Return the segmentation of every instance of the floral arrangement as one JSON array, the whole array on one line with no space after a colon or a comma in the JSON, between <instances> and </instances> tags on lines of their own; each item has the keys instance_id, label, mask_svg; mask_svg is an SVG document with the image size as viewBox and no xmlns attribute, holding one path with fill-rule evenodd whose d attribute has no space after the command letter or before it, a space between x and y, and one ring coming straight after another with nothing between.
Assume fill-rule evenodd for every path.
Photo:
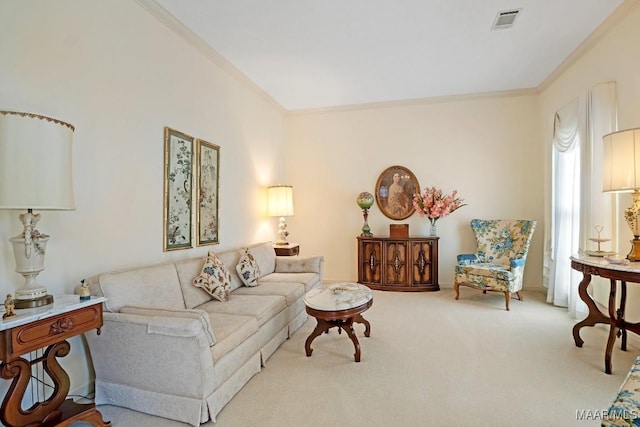
<instances>
[{"instance_id":1,"label":"floral arrangement","mask_svg":"<svg viewBox=\"0 0 640 427\"><path fill-rule=\"evenodd\" d=\"M437 220L447 216L461 207L466 206L461 198L457 197L457 191L453 191L450 195L443 194L442 190L433 187L426 188L422 194L416 193L413 197L413 207L420 216L426 216L433 227Z\"/></svg>"}]
</instances>

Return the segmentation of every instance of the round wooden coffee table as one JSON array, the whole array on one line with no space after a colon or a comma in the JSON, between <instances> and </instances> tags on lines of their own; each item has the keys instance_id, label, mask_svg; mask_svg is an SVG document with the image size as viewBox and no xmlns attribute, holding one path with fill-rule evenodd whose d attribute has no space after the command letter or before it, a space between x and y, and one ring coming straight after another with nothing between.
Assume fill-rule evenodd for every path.
<instances>
[{"instance_id":1,"label":"round wooden coffee table","mask_svg":"<svg viewBox=\"0 0 640 427\"><path fill-rule=\"evenodd\" d=\"M313 350L311 344L315 338L333 327L338 327L340 332L343 328L355 346L354 358L356 362L360 362L361 351L359 342L353 328L353 322L365 324L365 336L370 337L370 323L362 317L362 313L372 306L373 300L371 291L368 287L355 283L332 283L309 291L304 298L307 313L316 318L318 324L306 340L305 349L307 357L311 356Z\"/></svg>"}]
</instances>

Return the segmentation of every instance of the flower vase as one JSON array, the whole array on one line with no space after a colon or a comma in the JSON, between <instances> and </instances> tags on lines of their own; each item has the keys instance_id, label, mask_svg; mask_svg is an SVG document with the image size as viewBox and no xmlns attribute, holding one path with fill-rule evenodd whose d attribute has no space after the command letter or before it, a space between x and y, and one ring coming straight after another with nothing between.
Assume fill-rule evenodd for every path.
<instances>
[{"instance_id":1,"label":"flower vase","mask_svg":"<svg viewBox=\"0 0 640 427\"><path fill-rule=\"evenodd\" d=\"M430 236L435 237L437 236L437 227L435 223L436 222L432 223L431 222L430 231Z\"/></svg>"}]
</instances>

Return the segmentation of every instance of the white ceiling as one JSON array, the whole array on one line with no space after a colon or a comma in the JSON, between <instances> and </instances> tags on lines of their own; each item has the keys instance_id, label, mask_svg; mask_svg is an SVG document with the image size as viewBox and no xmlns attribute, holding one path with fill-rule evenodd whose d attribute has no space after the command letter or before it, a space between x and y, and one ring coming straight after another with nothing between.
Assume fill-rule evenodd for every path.
<instances>
[{"instance_id":1,"label":"white ceiling","mask_svg":"<svg viewBox=\"0 0 640 427\"><path fill-rule=\"evenodd\" d=\"M170 14L287 110L298 110L377 102L537 88L624 0L268 0L148 0L146 5ZM511 29L491 30L497 12L514 9L523 9Z\"/></svg>"}]
</instances>

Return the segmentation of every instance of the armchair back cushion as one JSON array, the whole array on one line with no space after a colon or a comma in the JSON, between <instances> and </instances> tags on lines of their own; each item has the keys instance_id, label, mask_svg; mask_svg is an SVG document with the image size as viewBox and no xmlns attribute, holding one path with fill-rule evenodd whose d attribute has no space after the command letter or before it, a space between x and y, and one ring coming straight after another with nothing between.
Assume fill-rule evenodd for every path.
<instances>
[{"instance_id":1,"label":"armchair back cushion","mask_svg":"<svg viewBox=\"0 0 640 427\"><path fill-rule=\"evenodd\" d=\"M511 259L526 259L531 240L531 236L535 227L535 222L527 220L487 220L475 219L471 221L471 226L475 234L477 245L477 250L476 254L478 262L504 265L509 267Z\"/></svg>"}]
</instances>

